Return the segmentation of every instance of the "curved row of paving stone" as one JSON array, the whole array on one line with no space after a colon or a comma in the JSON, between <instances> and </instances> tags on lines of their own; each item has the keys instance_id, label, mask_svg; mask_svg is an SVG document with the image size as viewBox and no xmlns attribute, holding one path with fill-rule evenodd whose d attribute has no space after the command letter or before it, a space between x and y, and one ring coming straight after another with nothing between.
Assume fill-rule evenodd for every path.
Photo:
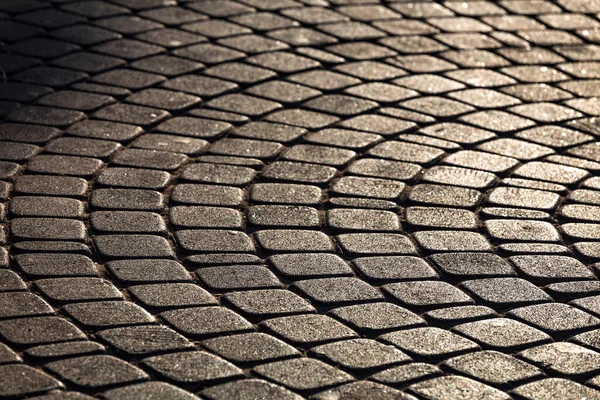
<instances>
[{"instance_id":1,"label":"curved row of paving stone","mask_svg":"<svg viewBox=\"0 0 600 400\"><path fill-rule=\"evenodd\" d=\"M593 398L595 392L565 380L542 380L544 373L583 382L595 374L598 356L595 345L598 284L593 273L577 260L597 254L593 245L576 244L576 259L552 225L541 221L597 221L594 207L576 205L558 206L562 197L586 204L596 204L593 191L571 190L598 168L592 160L598 157L590 135L555 128L545 137L529 118L539 118L541 123L555 123L585 116L573 109L545 103L517 106L517 98L479 90L463 93L461 83L429 74L422 83L403 82L409 87L361 85L349 88L346 93L390 104L406 99L401 110L337 93L342 87L360 84L361 79L387 80L405 73L389 64L368 64L367 73L342 64L339 70L350 75L304 76L309 87L334 83L333 95L322 95L302 105L317 112L279 110L276 102L249 97L219 96L207 106L284 124L249 123L239 115L196 109L190 116L228 120L239 127L223 139L230 126L224 122L171 116L164 112L117 104L95 111L92 118L140 124L171 136L148 133L137 127L90 120L73 124L62 138L52 129L5 125L2 137L19 142L25 134L47 144L45 152L27 164L27 176L10 170L7 176L15 179L15 194L11 196L11 249L15 270L34 283L32 290L60 309L60 318L42 316L55 312L36 295L30 294L16 274L5 270L6 310L0 325L0 335L32 365L37 362L71 388L93 393L147 379L170 381L193 392L226 380L239 382L203 391L208 398L230 398L235 391L281 397L294 395L264 381L241 380L243 369L306 395L377 373L371 379L397 388L408 388L416 396L430 398L451 397L456 389L473 396L507 397L490 386L506 390L535 379L538 383L516 390L524 397L579 390ZM85 116L81 113L53 109L23 108L7 116L12 121L65 126ZM5 377L28 376L34 384L15 378L16 391L44 392L60 384L23 366L6 350ZM192 396L169 386L154 383L107 392L106 397L119 398L161 390L164 396ZM562 225L570 243L596 239L594 225ZM105 350L92 341L29 348L36 344L86 338L66 318L103 343L119 358L98 355ZM267 73L277 96L293 96L291 104L322 93L302 86L290 93ZM364 383L341 389L376 396L403 397L400 391ZM40 104L69 108L79 101L71 91L44 96ZM288 62L280 74L319 66L313 59L278 54ZM34 146L7 143L7 149L25 160L39 152ZM492 386L453 376L426 380L441 373L433 364L445 360L443 370L473 377ZM447 86L442 97L415 97L433 83ZM513 113L477 113L475 107L489 107L490 98ZM584 332L576 341L586 347L563 342L540 347L535 346ZM573 127L595 134L594 121L580 120ZM476 125L483 130L450 124L432 124L435 118ZM231 78L249 66L225 64L233 70L218 72ZM271 97L268 87L243 88L257 96ZM48 177L43 174L78 176L91 180L91 194L81 178ZM479 346L509 354L525 349L517 358L480 350ZM160 102L162 91L140 101ZM120 79L117 75L94 79L105 83ZM581 187L594 189L598 185L593 177ZM378 100L379 90L397 97ZM186 89L173 81L164 87ZM323 129L334 124L350 130ZM236 92L236 84L219 82ZM473 211L487 222L480 226ZM483 304L508 315L503 318ZM194 345L167 325L199 344ZM397 205L411 205L402 214ZM337 62L332 54L322 63ZM507 244L491 248L488 241ZM90 229L94 247L87 246ZM112 139L100 142L80 137ZM171 199L164 205L162 190ZM182 152L194 156L192 165ZM434 254L427 264L421 256ZM549 163L531 161L548 157Z\"/></svg>"}]
</instances>

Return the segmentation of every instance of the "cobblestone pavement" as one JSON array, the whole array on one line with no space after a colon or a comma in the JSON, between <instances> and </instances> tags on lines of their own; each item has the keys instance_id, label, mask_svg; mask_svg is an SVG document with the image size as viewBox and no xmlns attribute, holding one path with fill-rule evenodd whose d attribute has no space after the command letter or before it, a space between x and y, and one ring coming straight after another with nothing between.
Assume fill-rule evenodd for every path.
<instances>
[{"instance_id":1,"label":"cobblestone pavement","mask_svg":"<svg viewBox=\"0 0 600 400\"><path fill-rule=\"evenodd\" d=\"M0 0L0 64L6 81L0 85L0 274L0 397L34 397L38 399L269 399L600 399L600 204L600 109L600 0L532 0L419 2L356 0L232 0L181 2L162 0L52 1Z\"/></svg>"}]
</instances>

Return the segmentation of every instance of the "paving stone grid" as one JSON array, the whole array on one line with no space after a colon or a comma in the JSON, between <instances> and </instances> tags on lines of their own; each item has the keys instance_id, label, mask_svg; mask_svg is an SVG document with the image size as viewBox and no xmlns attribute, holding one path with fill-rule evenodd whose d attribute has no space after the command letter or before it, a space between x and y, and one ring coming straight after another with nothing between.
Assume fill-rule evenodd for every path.
<instances>
[{"instance_id":1,"label":"paving stone grid","mask_svg":"<svg viewBox=\"0 0 600 400\"><path fill-rule=\"evenodd\" d=\"M0 397L49 399L413 399L600 399L600 123L600 52L600 0L531 0L422 2L355 0L278 0L198 1L140 0L70 1L0 0L0 117Z\"/></svg>"}]
</instances>

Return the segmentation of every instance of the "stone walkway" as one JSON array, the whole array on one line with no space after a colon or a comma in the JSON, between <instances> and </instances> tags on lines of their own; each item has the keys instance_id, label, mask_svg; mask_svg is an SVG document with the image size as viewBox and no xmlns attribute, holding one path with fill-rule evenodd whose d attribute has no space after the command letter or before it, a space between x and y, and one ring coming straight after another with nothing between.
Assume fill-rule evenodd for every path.
<instances>
[{"instance_id":1,"label":"stone walkway","mask_svg":"<svg viewBox=\"0 0 600 400\"><path fill-rule=\"evenodd\" d=\"M0 2L0 65L5 83L0 83L0 356L0 398L73 399L303 399L519 399L600 400L600 247L600 120L592 118L600 113L600 0L531 0L422 2L355 0L221 0L177 2L168 0L4 0Z\"/></svg>"}]
</instances>

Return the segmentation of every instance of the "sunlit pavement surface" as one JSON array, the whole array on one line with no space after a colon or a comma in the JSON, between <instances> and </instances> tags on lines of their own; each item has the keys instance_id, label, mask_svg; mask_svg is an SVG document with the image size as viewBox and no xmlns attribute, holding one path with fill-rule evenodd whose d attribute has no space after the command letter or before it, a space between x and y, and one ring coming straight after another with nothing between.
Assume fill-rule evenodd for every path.
<instances>
[{"instance_id":1,"label":"sunlit pavement surface","mask_svg":"<svg viewBox=\"0 0 600 400\"><path fill-rule=\"evenodd\" d=\"M184 1L147 0L67 1L0 0L0 62L4 83L0 83L0 392L0 397L53 400L106 399L434 399L600 399L600 212L600 92L600 0L532 0L423 2L354 0L292 0Z\"/></svg>"}]
</instances>

